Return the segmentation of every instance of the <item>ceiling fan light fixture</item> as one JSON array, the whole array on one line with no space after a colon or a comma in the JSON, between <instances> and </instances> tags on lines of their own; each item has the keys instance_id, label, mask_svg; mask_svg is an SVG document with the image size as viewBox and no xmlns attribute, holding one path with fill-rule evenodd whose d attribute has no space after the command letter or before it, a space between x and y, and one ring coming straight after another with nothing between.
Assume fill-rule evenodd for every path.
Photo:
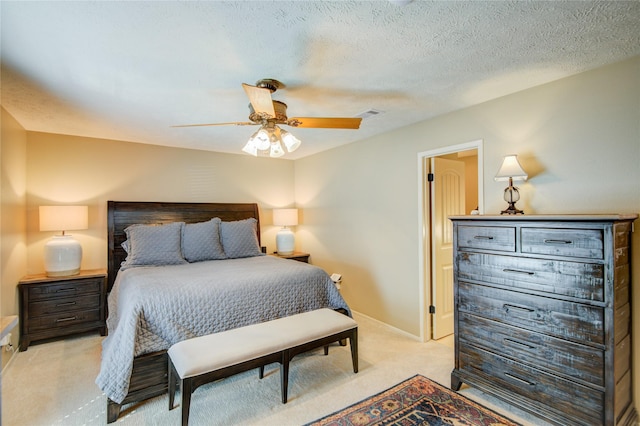
<instances>
[{"instance_id":1,"label":"ceiling fan light fixture","mask_svg":"<svg viewBox=\"0 0 640 426\"><path fill-rule=\"evenodd\" d=\"M252 135L249 140L252 141L258 150L265 150L269 149L270 143L270 134L266 128L262 127Z\"/></svg>"},{"instance_id":2,"label":"ceiling fan light fixture","mask_svg":"<svg viewBox=\"0 0 640 426\"><path fill-rule=\"evenodd\" d=\"M285 153L279 140L271 143L271 147L270 151L269 156L273 158L277 158L283 156Z\"/></svg>"},{"instance_id":3,"label":"ceiling fan light fixture","mask_svg":"<svg viewBox=\"0 0 640 426\"><path fill-rule=\"evenodd\" d=\"M243 148L242 151L246 153L257 157L258 153L258 149L253 138L250 138L246 144Z\"/></svg>"},{"instance_id":4,"label":"ceiling fan light fixture","mask_svg":"<svg viewBox=\"0 0 640 426\"><path fill-rule=\"evenodd\" d=\"M293 135L287 131L281 129L281 138L286 148L289 153L294 152L301 145L301 141Z\"/></svg>"}]
</instances>

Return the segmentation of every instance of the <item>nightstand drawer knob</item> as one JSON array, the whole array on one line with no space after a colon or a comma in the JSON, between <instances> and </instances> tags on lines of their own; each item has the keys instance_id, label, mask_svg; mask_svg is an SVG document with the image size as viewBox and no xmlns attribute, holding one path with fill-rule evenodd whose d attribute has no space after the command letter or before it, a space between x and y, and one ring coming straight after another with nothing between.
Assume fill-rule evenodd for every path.
<instances>
[{"instance_id":1,"label":"nightstand drawer knob","mask_svg":"<svg viewBox=\"0 0 640 426\"><path fill-rule=\"evenodd\" d=\"M78 317L74 316L72 317L57 319L56 322L66 322L76 320L77 318Z\"/></svg>"},{"instance_id":2,"label":"nightstand drawer knob","mask_svg":"<svg viewBox=\"0 0 640 426\"><path fill-rule=\"evenodd\" d=\"M76 291L76 288L74 287L70 287L72 288L65 288L57 289L56 292L63 292Z\"/></svg>"},{"instance_id":3,"label":"nightstand drawer knob","mask_svg":"<svg viewBox=\"0 0 640 426\"><path fill-rule=\"evenodd\" d=\"M491 236L476 235L475 237L474 235L474 239L481 240L492 240L495 238Z\"/></svg>"},{"instance_id":4,"label":"nightstand drawer knob","mask_svg":"<svg viewBox=\"0 0 640 426\"><path fill-rule=\"evenodd\" d=\"M76 303L75 301L74 301L70 302L62 303L56 305L56 307L72 306L77 304Z\"/></svg>"}]
</instances>

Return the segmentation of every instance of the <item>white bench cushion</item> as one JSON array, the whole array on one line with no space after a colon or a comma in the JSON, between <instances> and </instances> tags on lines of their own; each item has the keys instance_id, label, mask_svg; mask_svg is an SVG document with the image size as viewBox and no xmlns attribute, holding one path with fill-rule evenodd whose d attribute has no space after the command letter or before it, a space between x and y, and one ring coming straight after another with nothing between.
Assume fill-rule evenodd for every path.
<instances>
[{"instance_id":1,"label":"white bench cushion","mask_svg":"<svg viewBox=\"0 0 640 426\"><path fill-rule=\"evenodd\" d=\"M182 379L199 375L254 359L316 340L357 327L357 323L350 317L327 308L324 308L274 320L181 341L173 345L168 351L169 355L177 373Z\"/></svg>"}]
</instances>

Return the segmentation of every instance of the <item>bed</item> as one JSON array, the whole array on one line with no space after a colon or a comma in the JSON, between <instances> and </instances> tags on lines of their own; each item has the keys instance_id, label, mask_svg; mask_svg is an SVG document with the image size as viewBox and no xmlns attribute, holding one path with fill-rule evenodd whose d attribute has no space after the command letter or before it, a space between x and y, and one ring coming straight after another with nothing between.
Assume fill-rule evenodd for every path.
<instances>
[{"instance_id":1,"label":"bed","mask_svg":"<svg viewBox=\"0 0 640 426\"><path fill-rule=\"evenodd\" d=\"M151 398L167 391L167 349L177 341L325 307L351 313L327 273L312 265L265 255L260 243L260 226L257 203L173 203L108 201L108 247L109 335L103 342L101 369L96 381L107 397L107 422L111 423L118 418L123 405ZM150 252L161 253L162 263L146 262L143 247ZM220 235L219 247L209 251L215 242L202 242L202 235ZM175 255L176 243L181 254Z\"/></svg>"}]
</instances>

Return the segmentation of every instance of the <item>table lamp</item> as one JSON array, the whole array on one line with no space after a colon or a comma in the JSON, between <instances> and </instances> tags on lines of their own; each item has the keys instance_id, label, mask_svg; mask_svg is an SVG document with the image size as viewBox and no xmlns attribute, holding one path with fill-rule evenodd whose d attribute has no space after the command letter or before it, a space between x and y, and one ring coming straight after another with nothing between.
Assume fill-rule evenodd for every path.
<instances>
[{"instance_id":1,"label":"table lamp","mask_svg":"<svg viewBox=\"0 0 640 426\"><path fill-rule=\"evenodd\" d=\"M54 235L44 246L44 262L46 275L50 277L70 276L79 274L82 257L82 245L71 235L65 234L65 231L88 229L88 206L39 206L39 217L40 231L60 231L62 235Z\"/></svg>"},{"instance_id":2,"label":"table lamp","mask_svg":"<svg viewBox=\"0 0 640 426\"><path fill-rule=\"evenodd\" d=\"M503 181L508 180L509 186L504 191L504 199L508 204L508 208L500 212L503 214L524 214L524 212L516 208L515 204L520 198L518 188L513 186L513 180L526 180L528 176L526 172L522 168L517 159L517 155L508 155L504 157L502 165L494 179L497 181Z\"/></svg>"},{"instance_id":3,"label":"table lamp","mask_svg":"<svg viewBox=\"0 0 640 426\"><path fill-rule=\"evenodd\" d=\"M294 226L298 224L298 209L273 209L273 224L277 226L283 226L276 236L276 241L277 253L281 255L288 255L294 253L295 243L295 239L294 234L288 226Z\"/></svg>"}]
</instances>

